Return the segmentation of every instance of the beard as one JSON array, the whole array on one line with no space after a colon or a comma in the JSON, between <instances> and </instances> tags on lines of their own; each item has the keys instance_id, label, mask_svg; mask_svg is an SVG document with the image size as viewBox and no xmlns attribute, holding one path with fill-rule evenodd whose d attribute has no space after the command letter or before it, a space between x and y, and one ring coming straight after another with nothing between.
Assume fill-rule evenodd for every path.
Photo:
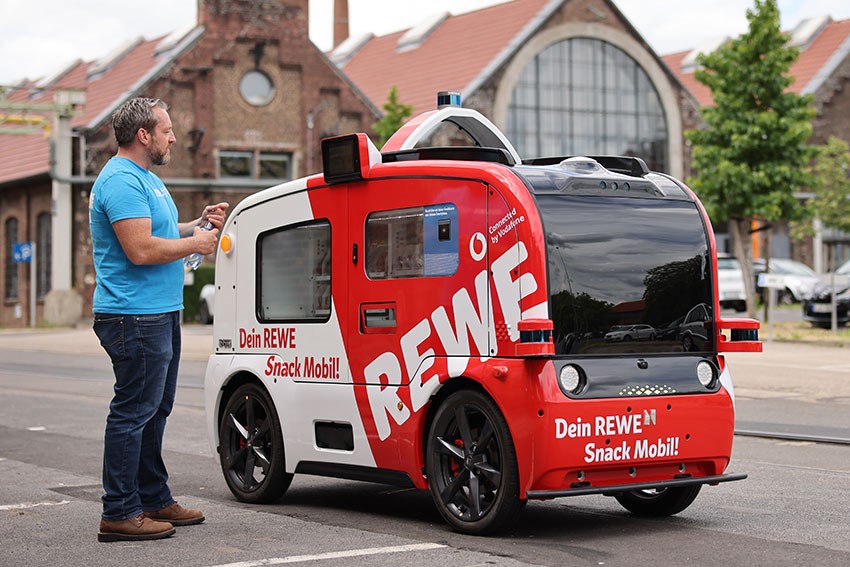
<instances>
[{"instance_id":1,"label":"beard","mask_svg":"<svg viewBox=\"0 0 850 567\"><path fill-rule=\"evenodd\" d=\"M148 157L152 165L161 166L165 165L169 162L170 158L170 147L166 147L164 150L154 149L150 149L148 152Z\"/></svg>"}]
</instances>

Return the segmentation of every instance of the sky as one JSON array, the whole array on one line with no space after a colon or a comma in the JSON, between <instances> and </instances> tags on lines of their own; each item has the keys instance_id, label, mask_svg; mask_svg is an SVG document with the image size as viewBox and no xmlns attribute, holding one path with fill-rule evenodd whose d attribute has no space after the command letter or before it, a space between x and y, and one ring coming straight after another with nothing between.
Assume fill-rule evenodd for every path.
<instances>
[{"instance_id":1,"label":"sky","mask_svg":"<svg viewBox=\"0 0 850 567\"><path fill-rule=\"evenodd\" d=\"M8 85L24 78L37 79L51 76L78 59L91 61L106 55L129 39L140 36L150 39L189 27L196 22L197 0L0 0L0 85ZM746 10L754 6L756 0L614 0L615 4L654 50L660 55L694 48L704 41L743 33L747 28ZM500 3L507 0L349 0L350 34L357 35L370 32L381 35L409 28L431 15L445 11L461 13ZM850 0L779 0L783 30L789 30L804 18L827 15L837 20L850 18ZM310 0L310 37L323 51L332 48L332 0Z\"/></svg>"}]
</instances>

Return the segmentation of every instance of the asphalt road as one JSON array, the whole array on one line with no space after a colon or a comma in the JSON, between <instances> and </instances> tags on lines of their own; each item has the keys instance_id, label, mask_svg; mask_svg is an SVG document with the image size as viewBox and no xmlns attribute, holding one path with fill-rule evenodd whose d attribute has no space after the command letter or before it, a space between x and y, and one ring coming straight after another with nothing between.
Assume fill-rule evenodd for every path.
<instances>
[{"instance_id":1,"label":"asphalt road","mask_svg":"<svg viewBox=\"0 0 850 567\"><path fill-rule=\"evenodd\" d=\"M453 533L442 521L426 493L372 484L297 475L285 497L276 505L250 506L236 502L228 492L205 435L201 383L204 364L197 352L188 349L175 409L166 434L166 456L175 495L183 504L201 507L209 518L203 525L180 528L176 537L156 542L100 544L95 540L100 508L100 460L103 428L112 382L104 357L80 347L36 351L0 335L0 566L178 565L250 567L275 564L432 566L519 565L850 565L850 520L846 508L850 498L850 446L736 437L731 471L749 473L748 480L704 488L696 502L677 517L649 520L630 517L613 499L595 496L530 503L514 531L497 538L477 538ZM773 344L761 355L734 355L730 360L737 383L739 420L746 423L847 433L850 428L850 356L838 349Z\"/></svg>"}]
</instances>

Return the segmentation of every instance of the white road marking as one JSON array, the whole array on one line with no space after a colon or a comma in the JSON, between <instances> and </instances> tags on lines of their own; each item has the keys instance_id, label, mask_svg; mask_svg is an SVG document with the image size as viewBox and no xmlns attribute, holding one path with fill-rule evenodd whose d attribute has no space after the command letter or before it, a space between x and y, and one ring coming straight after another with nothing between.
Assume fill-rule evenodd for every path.
<instances>
[{"instance_id":1,"label":"white road marking","mask_svg":"<svg viewBox=\"0 0 850 567\"><path fill-rule=\"evenodd\" d=\"M368 548L334 552L329 552L320 554L291 556L282 558L274 558L262 559L254 561L240 562L218 565L213 567L256 567L313 561L347 558L375 555L437 549L446 547L445 545L429 543L417 544L385 547Z\"/></svg>"},{"instance_id":2,"label":"white road marking","mask_svg":"<svg viewBox=\"0 0 850 567\"><path fill-rule=\"evenodd\" d=\"M25 503L4 505L0 505L0 511L17 510L33 508L41 506L55 506L69 504L71 501L64 500L57 502L49 502L29 503Z\"/></svg>"}]
</instances>

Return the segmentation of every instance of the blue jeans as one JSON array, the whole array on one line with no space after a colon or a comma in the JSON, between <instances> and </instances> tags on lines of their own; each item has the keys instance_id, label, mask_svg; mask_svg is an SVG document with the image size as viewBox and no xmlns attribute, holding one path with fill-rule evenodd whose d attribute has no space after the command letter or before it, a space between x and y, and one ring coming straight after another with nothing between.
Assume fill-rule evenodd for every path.
<instances>
[{"instance_id":1,"label":"blue jeans","mask_svg":"<svg viewBox=\"0 0 850 567\"><path fill-rule=\"evenodd\" d=\"M103 519L117 520L135 517L144 511L156 511L174 502L167 484L168 476L162 457L162 444L165 425L174 403L181 346L181 337L179 312L151 315L94 314L94 331L111 360L115 377L114 396L111 402L105 430L103 468Z\"/></svg>"}]
</instances>

